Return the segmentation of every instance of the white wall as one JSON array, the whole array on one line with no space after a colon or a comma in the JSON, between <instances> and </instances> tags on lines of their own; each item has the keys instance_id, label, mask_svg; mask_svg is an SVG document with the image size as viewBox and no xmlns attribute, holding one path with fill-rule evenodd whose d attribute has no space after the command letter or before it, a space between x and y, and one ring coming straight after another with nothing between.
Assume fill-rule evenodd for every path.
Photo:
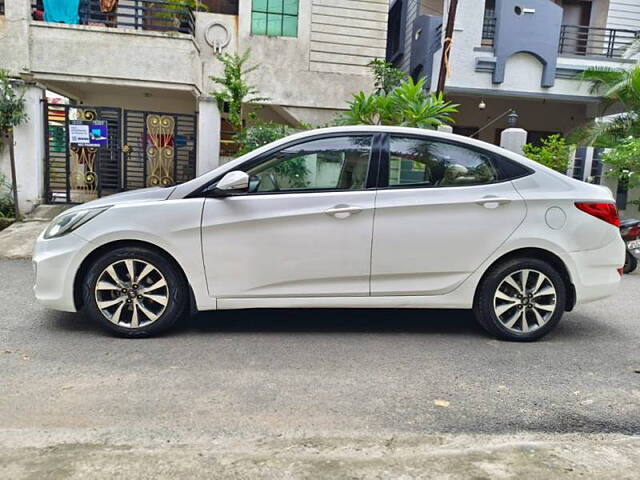
<instances>
[{"instance_id":1,"label":"white wall","mask_svg":"<svg viewBox=\"0 0 640 480\"><path fill-rule=\"evenodd\" d=\"M491 72L476 72L476 65L479 60L493 58L493 52L479 49L481 45L482 29L485 1L478 1L460 1L458 8L450 60L451 77L447 79L447 86L458 90L477 91L490 90L498 93L502 92L532 94L551 98L561 96L590 98L594 96L589 90L589 84L573 78L556 78L554 87L549 88L541 87L542 65L533 55L523 54L516 54L507 61L505 80L503 84L493 84ZM608 59L565 57L560 56L558 60L558 67L560 71L568 69L577 71L591 66L628 67L629 63L622 63ZM612 10L616 3L634 3L640 15L640 0L612 0ZM640 22L637 23L636 29L640 29Z\"/></svg>"},{"instance_id":2,"label":"white wall","mask_svg":"<svg viewBox=\"0 0 640 480\"><path fill-rule=\"evenodd\" d=\"M607 28L616 28L636 30L640 30L640 1L636 0L610 0L608 17Z\"/></svg>"}]
</instances>

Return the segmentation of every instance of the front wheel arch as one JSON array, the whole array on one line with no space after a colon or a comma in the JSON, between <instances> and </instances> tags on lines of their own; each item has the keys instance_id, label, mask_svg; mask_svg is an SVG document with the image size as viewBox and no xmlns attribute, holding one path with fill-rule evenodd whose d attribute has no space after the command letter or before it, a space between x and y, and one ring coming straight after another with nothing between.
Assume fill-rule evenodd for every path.
<instances>
[{"instance_id":1,"label":"front wheel arch","mask_svg":"<svg viewBox=\"0 0 640 480\"><path fill-rule=\"evenodd\" d=\"M74 304L77 311L79 311L84 307L83 294L83 287L82 283L90 266L98 258L106 252L121 247L139 247L154 251L162 255L174 265L177 270L182 276L189 289L189 297L190 299L189 312L194 313L196 309L195 297L192 288L184 271L180 265L170 253L154 244L138 240L118 240L101 245L88 254L82 262L75 275L73 288Z\"/></svg>"},{"instance_id":2,"label":"front wheel arch","mask_svg":"<svg viewBox=\"0 0 640 480\"><path fill-rule=\"evenodd\" d=\"M576 301L576 292L575 287L571 279L570 273L562 259L550 251L539 248L522 248L506 253L497 259L487 268L477 284L474 299L474 305L476 305L480 288L486 276L497 266L514 258L533 258L544 261L549 264L557 270L563 278L566 289L566 300L565 311L570 311L574 308Z\"/></svg>"}]
</instances>

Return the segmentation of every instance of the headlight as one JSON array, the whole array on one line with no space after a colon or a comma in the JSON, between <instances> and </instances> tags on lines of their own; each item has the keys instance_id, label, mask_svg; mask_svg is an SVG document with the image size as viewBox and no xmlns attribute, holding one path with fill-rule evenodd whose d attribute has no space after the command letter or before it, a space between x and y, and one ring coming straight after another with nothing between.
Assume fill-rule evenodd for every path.
<instances>
[{"instance_id":1,"label":"headlight","mask_svg":"<svg viewBox=\"0 0 640 480\"><path fill-rule=\"evenodd\" d=\"M106 207L101 207L85 209L62 214L55 218L45 231L44 238L48 239L62 236L76 229L89 221L101 213L107 210L111 206L104 206Z\"/></svg>"}]
</instances>

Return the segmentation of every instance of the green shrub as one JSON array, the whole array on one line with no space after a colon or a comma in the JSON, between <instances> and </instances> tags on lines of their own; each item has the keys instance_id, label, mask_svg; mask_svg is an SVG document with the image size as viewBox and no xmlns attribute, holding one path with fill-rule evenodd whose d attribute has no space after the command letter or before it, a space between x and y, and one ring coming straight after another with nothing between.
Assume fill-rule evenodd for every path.
<instances>
[{"instance_id":1,"label":"green shrub","mask_svg":"<svg viewBox=\"0 0 640 480\"><path fill-rule=\"evenodd\" d=\"M523 152L525 156L547 167L564 174L568 170L571 160L572 148L560 134L554 134L542 140L542 145L538 146L531 144L527 144L523 146Z\"/></svg>"},{"instance_id":2,"label":"green shrub","mask_svg":"<svg viewBox=\"0 0 640 480\"><path fill-rule=\"evenodd\" d=\"M436 129L438 126L454 122L450 114L457 112L458 105L445 100L442 94L427 93L424 88L425 78L420 79L416 84L412 78L408 78L388 93L382 92L368 95L363 92L354 95L353 101L349 103L349 110L338 119L338 123L344 125L394 125L430 129Z\"/></svg>"},{"instance_id":3,"label":"green shrub","mask_svg":"<svg viewBox=\"0 0 640 480\"><path fill-rule=\"evenodd\" d=\"M610 167L606 174L607 176L615 178L629 189L631 189L640 185L640 138L628 138L614 148L603 155L602 159L605 164Z\"/></svg>"},{"instance_id":4,"label":"green shrub","mask_svg":"<svg viewBox=\"0 0 640 480\"><path fill-rule=\"evenodd\" d=\"M0 218L15 218L15 211L13 199L11 189L11 185L6 180L5 176L0 173Z\"/></svg>"}]
</instances>

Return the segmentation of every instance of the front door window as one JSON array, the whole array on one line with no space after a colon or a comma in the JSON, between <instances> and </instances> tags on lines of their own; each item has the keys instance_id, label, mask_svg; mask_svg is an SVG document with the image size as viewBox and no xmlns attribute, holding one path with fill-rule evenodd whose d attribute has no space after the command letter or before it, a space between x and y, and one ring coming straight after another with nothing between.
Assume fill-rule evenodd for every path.
<instances>
[{"instance_id":1,"label":"front door window","mask_svg":"<svg viewBox=\"0 0 640 480\"><path fill-rule=\"evenodd\" d=\"M285 148L259 165L247 171L251 178L250 193L337 190L363 190L366 184L371 144L371 136L346 136L344 137L332 137L311 141Z\"/></svg>"}]
</instances>

